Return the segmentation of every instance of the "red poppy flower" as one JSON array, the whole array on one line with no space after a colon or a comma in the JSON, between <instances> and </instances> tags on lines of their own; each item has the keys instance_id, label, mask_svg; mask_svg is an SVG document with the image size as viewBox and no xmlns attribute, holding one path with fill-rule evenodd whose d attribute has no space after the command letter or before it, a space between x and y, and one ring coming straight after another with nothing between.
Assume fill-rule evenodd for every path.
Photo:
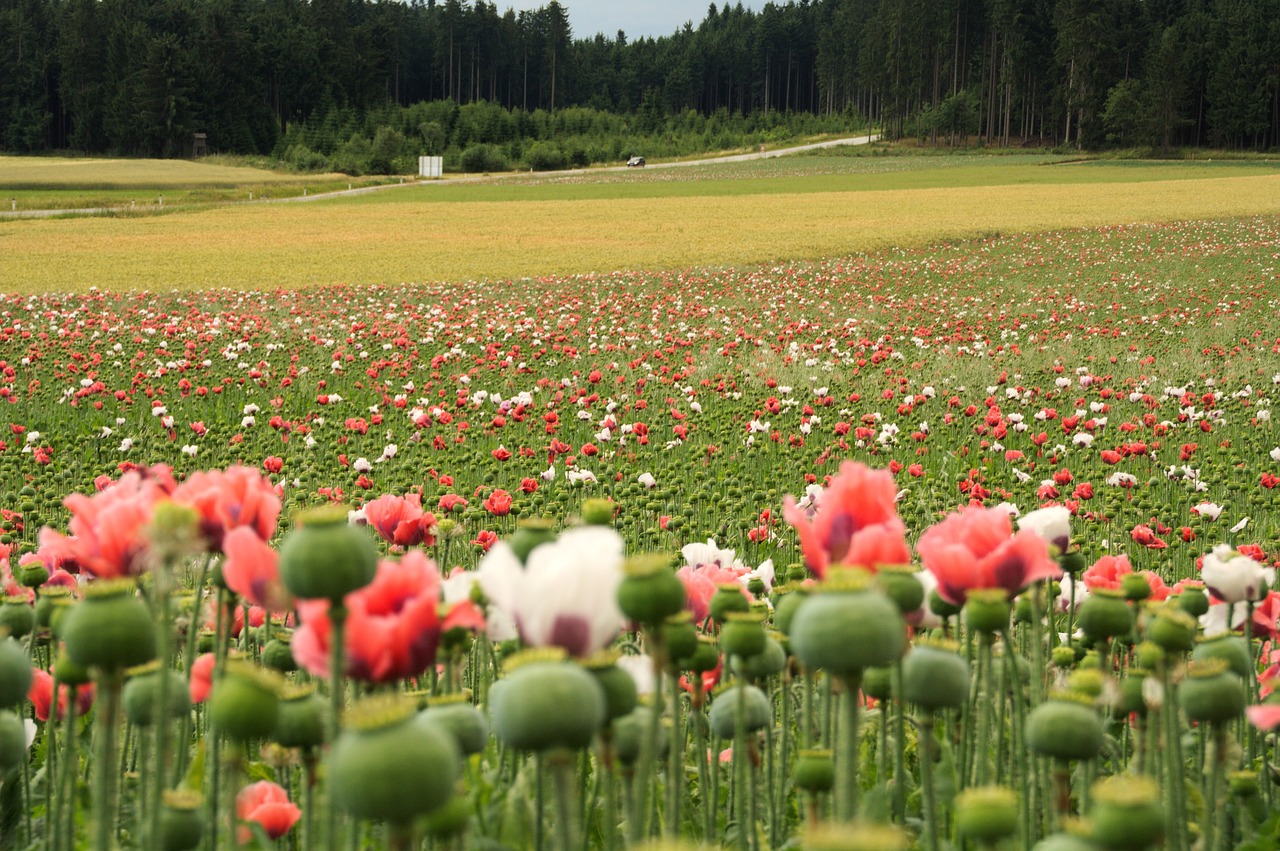
<instances>
[{"instance_id":1,"label":"red poppy flower","mask_svg":"<svg viewBox=\"0 0 1280 851\"><path fill-rule=\"evenodd\" d=\"M220 549L226 532L239 527L250 527L264 542L274 536L282 503L270 481L258 471L249 467L236 465L223 470L198 471L191 474L173 493L174 501L194 508L200 515L200 531L212 549Z\"/></svg>"},{"instance_id":2,"label":"red poppy flower","mask_svg":"<svg viewBox=\"0 0 1280 851\"><path fill-rule=\"evenodd\" d=\"M363 509L367 521L382 538L393 545L405 547L423 544L429 546L433 544L437 520L433 513L422 511L419 493L411 493L403 497L386 494L366 504Z\"/></svg>"},{"instance_id":3,"label":"red poppy flower","mask_svg":"<svg viewBox=\"0 0 1280 851\"><path fill-rule=\"evenodd\" d=\"M227 587L252 604L278 612L286 611L289 606L289 597L279 576L277 552L262 540L255 531L247 527L238 527L225 536L223 546L226 556L222 568L222 574Z\"/></svg>"},{"instance_id":4,"label":"red poppy flower","mask_svg":"<svg viewBox=\"0 0 1280 851\"><path fill-rule=\"evenodd\" d=\"M189 679L189 694L193 704L203 703L209 696L212 690L213 674L216 662L215 653L210 652L200 655L192 664Z\"/></svg>"},{"instance_id":5,"label":"red poppy flower","mask_svg":"<svg viewBox=\"0 0 1280 851\"><path fill-rule=\"evenodd\" d=\"M503 489L496 489L483 501L483 506L487 511L496 516L505 516L510 513L512 502L512 495Z\"/></svg>"},{"instance_id":6,"label":"red poppy flower","mask_svg":"<svg viewBox=\"0 0 1280 851\"><path fill-rule=\"evenodd\" d=\"M27 696L32 704L36 718L43 723L49 721L53 703L53 676L48 672L39 668L33 668L31 685ZM77 706L76 711L78 715L84 715L93 704L95 694L94 685L90 683L79 686L76 691ZM68 706L70 687L62 683L58 689L56 720L64 719Z\"/></svg>"}]
</instances>

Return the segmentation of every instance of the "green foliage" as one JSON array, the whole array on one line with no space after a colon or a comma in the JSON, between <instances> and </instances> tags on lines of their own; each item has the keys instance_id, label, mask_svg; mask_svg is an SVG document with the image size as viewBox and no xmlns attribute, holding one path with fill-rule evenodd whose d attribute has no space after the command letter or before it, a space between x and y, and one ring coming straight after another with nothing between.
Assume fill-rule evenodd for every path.
<instances>
[{"instance_id":1,"label":"green foliage","mask_svg":"<svg viewBox=\"0 0 1280 851\"><path fill-rule=\"evenodd\" d=\"M487 143L472 144L462 153L460 163L465 172L494 172L507 170L509 166L506 158L497 146Z\"/></svg>"}]
</instances>

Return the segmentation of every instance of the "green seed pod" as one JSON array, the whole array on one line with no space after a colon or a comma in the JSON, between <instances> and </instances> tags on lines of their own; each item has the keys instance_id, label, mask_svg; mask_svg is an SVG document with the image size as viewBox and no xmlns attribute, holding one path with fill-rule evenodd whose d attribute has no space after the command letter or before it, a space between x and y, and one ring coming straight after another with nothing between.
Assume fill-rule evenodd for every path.
<instances>
[{"instance_id":1,"label":"green seed pod","mask_svg":"<svg viewBox=\"0 0 1280 851\"><path fill-rule=\"evenodd\" d=\"M33 680L32 668L25 653L14 639L0 639L0 710L16 708L25 700Z\"/></svg>"},{"instance_id":2,"label":"green seed pod","mask_svg":"<svg viewBox=\"0 0 1280 851\"><path fill-rule=\"evenodd\" d=\"M892 693L892 669L888 667L874 667L864 670L861 686L861 690L865 696L881 701L889 699Z\"/></svg>"},{"instance_id":3,"label":"green seed pod","mask_svg":"<svg viewBox=\"0 0 1280 851\"><path fill-rule=\"evenodd\" d=\"M1059 833L1048 836L1033 847L1032 851L1105 851L1102 847L1085 837L1069 833Z\"/></svg>"},{"instance_id":4,"label":"green seed pod","mask_svg":"<svg viewBox=\"0 0 1280 851\"><path fill-rule=\"evenodd\" d=\"M702 673L714 670L720 662L720 653L717 643L708 636L700 635L698 647L695 652L684 661L684 669L696 673Z\"/></svg>"},{"instance_id":5,"label":"green seed pod","mask_svg":"<svg viewBox=\"0 0 1280 851\"><path fill-rule=\"evenodd\" d=\"M903 615L919 610L924 603L924 587L917 577L916 571L910 566L887 566L880 567L876 575L876 582L880 588L895 604Z\"/></svg>"},{"instance_id":6,"label":"green seed pod","mask_svg":"<svg viewBox=\"0 0 1280 851\"><path fill-rule=\"evenodd\" d=\"M588 660L587 669L600 686L605 697L607 721L612 721L630 713L637 706L638 698L635 681L629 673L616 664L618 654L605 652L599 659Z\"/></svg>"},{"instance_id":7,"label":"green seed pod","mask_svg":"<svg viewBox=\"0 0 1280 851\"><path fill-rule=\"evenodd\" d=\"M964 619L968 627L981 633L992 634L1008 629L1011 612L1011 604L1004 589L978 589L969 592L963 610Z\"/></svg>"},{"instance_id":8,"label":"green seed pod","mask_svg":"<svg viewBox=\"0 0 1280 851\"><path fill-rule=\"evenodd\" d=\"M748 658L764 651L767 639L761 617L758 613L748 611L744 612L728 612L720 631L720 640L722 648L726 655Z\"/></svg>"},{"instance_id":9,"label":"green seed pod","mask_svg":"<svg viewBox=\"0 0 1280 851\"><path fill-rule=\"evenodd\" d=\"M88 684L92 681L91 673L84 667L71 660L63 648L55 662L53 672L58 682L71 687L76 687Z\"/></svg>"},{"instance_id":10,"label":"green seed pod","mask_svg":"<svg viewBox=\"0 0 1280 851\"><path fill-rule=\"evenodd\" d=\"M786 665L786 653L779 641L772 637L767 637L764 650L754 655L735 662L734 670L751 680L760 680L781 673Z\"/></svg>"},{"instance_id":11,"label":"green seed pod","mask_svg":"<svg viewBox=\"0 0 1280 851\"><path fill-rule=\"evenodd\" d=\"M1245 711L1246 697L1242 680L1228 670L1228 662L1223 659L1210 659L1190 664L1186 679L1179 690L1182 705L1188 719L1200 722L1223 723L1239 717Z\"/></svg>"},{"instance_id":12,"label":"green seed pod","mask_svg":"<svg viewBox=\"0 0 1280 851\"><path fill-rule=\"evenodd\" d=\"M0 635L6 631L13 638L21 638L29 634L35 626L36 617L33 606L23 597L6 597L0 607Z\"/></svg>"},{"instance_id":13,"label":"green seed pod","mask_svg":"<svg viewBox=\"0 0 1280 851\"><path fill-rule=\"evenodd\" d=\"M1018 814L1018 797L1011 789L998 786L972 787L959 794L955 801L957 834L981 845L992 845L1012 835L1017 830Z\"/></svg>"},{"instance_id":14,"label":"green seed pod","mask_svg":"<svg viewBox=\"0 0 1280 851\"><path fill-rule=\"evenodd\" d=\"M0 712L0 773L5 773L21 765L27 756L26 733L22 719L14 712L4 710Z\"/></svg>"},{"instance_id":15,"label":"green seed pod","mask_svg":"<svg viewBox=\"0 0 1280 851\"><path fill-rule=\"evenodd\" d=\"M15 577L22 586L29 588L37 588L45 583L49 577L49 571L43 563L37 561L23 565L19 565L14 571Z\"/></svg>"},{"instance_id":16,"label":"green seed pod","mask_svg":"<svg viewBox=\"0 0 1280 851\"><path fill-rule=\"evenodd\" d=\"M1144 717L1148 711L1143 690L1144 680L1149 676L1149 672L1140 668L1130 667L1119 683L1120 695L1118 709L1123 715L1136 714Z\"/></svg>"},{"instance_id":17,"label":"green seed pod","mask_svg":"<svg viewBox=\"0 0 1280 851\"><path fill-rule=\"evenodd\" d=\"M1092 838L1109 849L1120 851L1141 851L1152 847L1160 841L1165 829L1166 815L1161 805L1160 790L1155 780L1146 776L1126 774L1107 778L1096 783L1093 788L1093 805L1089 813Z\"/></svg>"},{"instance_id":18,"label":"green seed pod","mask_svg":"<svg viewBox=\"0 0 1280 851\"><path fill-rule=\"evenodd\" d=\"M1139 573L1129 573L1121 577L1121 594L1127 601L1136 602L1147 599L1151 596L1151 587L1145 576Z\"/></svg>"},{"instance_id":19,"label":"green seed pod","mask_svg":"<svg viewBox=\"0 0 1280 851\"><path fill-rule=\"evenodd\" d=\"M624 577L618 588L617 597L619 608L625 616L634 622L651 627L661 624L665 619L678 613L685 607L686 594L683 583L671 568L669 558L662 555L653 554L629 558L624 564Z\"/></svg>"},{"instance_id":20,"label":"green seed pod","mask_svg":"<svg viewBox=\"0 0 1280 851\"><path fill-rule=\"evenodd\" d=\"M834 786L835 768L832 750L827 749L800 750L791 774L795 787L810 793L829 792Z\"/></svg>"},{"instance_id":21,"label":"green seed pod","mask_svg":"<svg viewBox=\"0 0 1280 851\"><path fill-rule=\"evenodd\" d=\"M1203 587L1186 586L1185 583L1181 593L1175 598L1178 606L1194 618L1198 618L1207 613L1210 605L1208 596Z\"/></svg>"},{"instance_id":22,"label":"green seed pod","mask_svg":"<svg viewBox=\"0 0 1280 851\"><path fill-rule=\"evenodd\" d=\"M316 695L314 685L300 686L286 686L281 693L276 722L271 735L272 740L283 747L308 749L318 747L325 741L327 708L324 701Z\"/></svg>"},{"instance_id":23,"label":"green seed pod","mask_svg":"<svg viewBox=\"0 0 1280 851\"><path fill-rule=\"evenodd\" d=\"M62 617L69 612L75 601L69 588L57 584L57 586L43 587L37 591L37 598L35 606L36 624L41 628L57 630L60 625Z\"/></svg>"},{"instance_id":24,"label":"green seed pod","mask_svg":"<svg viewBox=\"0 0 1280 851\"><path fill-rule=\"evenodd\" d=\"M135 585L132 580L99 581L85 587L83 600L72 608L62 619L59 630L69 657L80 666L114 671L136 666L152 660L156 654L156 628L148 607L134 592Z\"/></svg>"},{"instance_id":25,"label":"green seed pod","mask_svg":"<svg viewBox=\"0 0 1280 851\"><path fill-rule=\"evenodd\" d=\"M284 674L298 670L298 666L292 652L291 643L291 636L287 633L277 633L275 637L267 642L262 651L262 662L266 667Z\"/></svg>"},{"instance_id":26,"label":"green seed pod","mask_svg":"<svg viewBox=\"0 0 1280 851\"><path fill-rule=\"evenodd\" d=\"M1061 760L1082 760L1094 758L1101 748L1104 737L1103 725L1098 715L1091 706L1066 696L1057 696L1047 700L1032 710L1027 719L1027 743L1032 750L1043 756Z\"/></svg>"},{"instance_id":27,"label":"green seed pod","mask_svg":"<svg viewBox=\"0 0 1280 851\"><path fill-rule=\"evenodd\" d=\"M424 723L429 723L447 731L452 735L464 756L482 752L488 744L490 729L488 721L480 710L470 703L468 695L437 697L428 708L418 713L417 718Z\"/></svg>"},{"instance_id":28,"label":"green seed pod","mask_svg":"<svg viewBox=\"0 0 1280 851\"><path fill-rule=\"evenodd\" d=\"M800 603L808 596L808 591L801 588L794 588L781 593L775 593L773 598L774 608L774 623L777 629L785 635L789 636L795 612Z\"/></svg>"},{"instance_id":29,"label":"green seed pod","mask_svg":"<svg viewBox=\"0 0 1280 851\"><path fill-rule=\"evenodd\" d=\"M963 705L968 695L970 677L967 663L958 653L953 643L922 643L914 647L907 655L903 664L903 699L928 711L959 708Z\"/></svg>"},{"instance_id":30,"label":"green seed pod","mask_svg":"<svg viewBox=\"0 0 1280 851\"><path fill-rule=\"evenodd\" d=\"M1149 618L1146 629L1147 638L1169 653L1183 653L1193 649L1198 628L1196 620L1184 610L1176 607L1162 606Z\"/></svg>"},{"instance_id":31,"label":"green seed pod","mask_svg":"<svg viewBox=\"0 0 1280 851\"><path fill-rule=\"evenodd\" d=\"M183 790L164 790L160 821L158 843L161 851L191 851L199 846L203 837L204 825L203 800L197 791Z\"/></svg>"},{"instance_id":32,"label":"green seed pod","mask_svg":"<svg viewBox=\"0 0 1280 851\"><path fill-rule=\"evenodd\" d=\"M790 638L792 651L798 660L809 669L824 670L836 676L852 676L870 667L888 665L901 656L906 644L906 624L896 605L882 593L871 588L866 580L843 578L834 583L828 578L828 589L808 596L795 613Z\"/></svg>"},{"instance_id":33,"label":"green seed pod","mask_svg":"<svg viewBox=\"0 0 1280 851\"><path fill-rule=\"evenodd\" d=\"M1075 667L1077 661L1075 650L1071 647L1060 645L1053 648L1051 652L1051 664L1055 667L1063 669L1067 669Z\"/></svg>"},{"instance_id":34,"label":"green seed pod","mask_svg":"<svg viewBox=\"0 0 1280 851\"><path fill-rule=\"evenodd\" d=\"M449 801L427 815L423 823L424 830L429 837L436 840L446 840L461 836L469 827L472 810L471 805L466 796L455 794Z\"/></svg>"},{"instance_id":35,"label":"green seed pod","mask_svg":"<svg viewBox=\"0 0 1280 851\"><path fill-rule=\"evenodd\" d=\"M540 751L556 748L578 749L588 746L606 719L607 707L604 692L595 678L579 665L563 660L563 655L537 651L527 651L507 661L510 673L493 685L489 705L495 734L504 744L517 750Z\"/></svg>"},{"instance_id":36,"label":"green seed pod","mask_svg":"<svg viewBox=\"0 0 1280 851\"><path fill-rule=\"evenodd\" d=\"M516 530L507 541L508 545L519 560L524 563L533 549L540 545L554 541L556 537L554 521L549 518L528 518L518 522Z\"/></svg>"},{"instance_id":37,"label":"green seed pod","mask_svg":"<svg viewBox=\"0 0 1280 851\"><path fill-rule=\"evenodd\" d=\"M732 738L735 734L737 720L740 714L739 709L740 698L736 687L731 687L721 692L712 702L709 717L711 729L720 738ZM772 722L772 708L768 697L756 686L746 686L741 715L747 733L763 728Z\"/></svg>"},{"instance_id":38,"label":"green seed pod","mask_svg":"<svg viewBox=\"0 0 1280 851\"><path fill-rule=\"evenodd\" d=\"M713 621L718 625L724 624L730 613L744 613L749 611L751 605L740 584L736 583L727 583L719 586L709 601L709 610Z\"/></svg>"},{"instance_id":39,"label":"green seed pod","mask_svg":"<svg viewBox=\"0 0 1280 851\"><path fill-rule=\"evenodd\" d=\"M346 509L340 506L326 506L298 513L293 530L285 536L279 551L279 569L281 578L290 594L299 599L325 599L340 606L344 597L372 582L376 573L378 556L374 543L366 532L348 524Z\"/></svg>"},{"instance_id":40,"label":"green seed pod","mask_svg":"<svg viewBox=\"0 0 1280 851\"><path fill-rule=\"evenodd\" d=\"M582 519L586 524L605 526L612 525L616 504L609 499L596 497L583 500L581 508Z\"/></svg>"},{"instance_id":41,"label":"green seed pod","mask_svg":"<svg viewBox=\"0 0 1280 851\"><path fill-rule=\"evenodd\" d=\"M1253 660L1247 643L1243 637L1225 634L1199 641L1192 652L1191 659L1195 662L1202 662L1214 659L1223 659L1227 664L1227 670L1246 682L1252 677Z\"/></svg>"},{"instance_id":42,"label":"green seed pod","mask_svg":"<svg viewBox=\"0 0 1280 851\"><path fill-rule=\"evenodd\" d=\"M687 609L679 612L667 618L663 623L661 628L664 642L669 659L677 665L688 658L697 650L698 642L698 634L696 626L692 622L692 615Z\"/></svg>"},{"instance_id":43,"label":"green seed pod","mask_svg":"<svg viewBox=\"0 0 1280 851\"><path fill-rule=\"evenodd\" d=\"M1068 689L1075 694L1084 696L1092 700L1097 700L1103 693L1107 680L1099 668L1083 667L1074 671L1068 676L1067 683Z\"/></svg>"},{"instance_id":44,"label":"green seed pod","mask_svg":"<svg viewBox=\"0 0 1280 851\"><path fill-rule=\"evenodd\" d=\"M277 676L243 661L229 661L226 665L222 676L214 682L209 708L210 719L217 730L231 739L244 742L267 737L273 732L278 718L280 681Z\"/></svg>"},{"instance_id":45,"label":"green seed pod","mask_svg":"<svg viewBox=\"0 0 1280 851\"><path fill-rule=\"evenodd\" d=\"M1100 589L1093 592L1080 606L1077 621L1087 640L1093 643L1105 641L1117 636L1127 635L1132 631L1134 623L1133 611L1118 592L1107 589Z\"/></svg>"},{"instance_id":46,"label":"green seed pod","mask_svg":"<svg viewBox=\"0 0 1280 851\"><path fill-rule=\"evenodd\" d=\"M957 615L962 611L961 607L956 605L945 599L935 590L931 591L928 597L928 605L932 613L945 620Z\"/></svg>"},{"instance_id":47,"label":"green seed pod","mask_svg":"<svg viewBox=\"0 0 1280 851\"><path fill-rule=\"evenodd\" d=\"M331 801L355 818L405 826L444 805L455 795L454 789L461 772L461 755L453 736L442 727L420 719L415 722L413 705L394 697L390 699L372 699L349 710L343 717L347 727L333 744L328 761Z\"/></svg>"},{"instance_id":48,"label":"green seed pod","mask_svg":"<svg viewBox=\"0 0 1280 851\"><path fill-rule=\"evenodd\" d=\"M805 851L906 851L912 844L909 835L899 827L893 825L855 820L848 823L834 823L811 826L805 830L799 847Z\"/></svg>"},{"instance_id":49,"label":"green seed pod","mask_svg":"<svg viewBox=\"0 0 1280 851\"><path fill-rule=\"evenodd\" d=\"M613 723L614 747L615 753L620 763L625 766L631 766L638 760L643 740L652 716L652 710L649 706L640 705L631 713ZM666 755L669 745L669 733L666 726L660 726L655 744L655 756L660 757Z\"/></svg>"},{"instance_id":50,"label":"green seed pod","mask_svg":"<svg viewBox=\"0 0 1280 851\"><path fill-rule=\"evenodd\" d=\"M148 727L154 723L183 716L190 711L191 703L186 678L174 670L161 671L160 662L156 661L132 670L123 690L123 704L125 717L134 724L141 727ZM164 718L157 717L164 713L160 705L161 677L166 677L168 712Z\"/></svg>"}]
</instances>

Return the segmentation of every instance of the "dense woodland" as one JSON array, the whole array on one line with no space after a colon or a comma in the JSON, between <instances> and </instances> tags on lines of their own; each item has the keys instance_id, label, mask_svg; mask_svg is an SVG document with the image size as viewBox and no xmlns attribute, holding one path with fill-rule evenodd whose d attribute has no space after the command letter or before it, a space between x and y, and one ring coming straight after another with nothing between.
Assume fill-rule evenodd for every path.
<instances>
[{"instance_id":1,"label":"dense woodland","mask_svg":"<svg viewBox=\"0 0 1280 851\"><path fill-rule=\"evenodd\" d=\"M710 122L740 130L843 118L874 122L892 136L916 136L939 145L974 139L993 145L1280 147L1280 0L810 0L766 5L759 11L712 3L699 23L658 39L571 32L566 7L554 1L534 12L500 11L496 3L376 0L0 0L0 148L21 151L60 149L159 155L188 154L193 132L206 132L211 151L331 156L344 145L384 143L393 155L460 151L477 144L527 143L569 129L585 139L601 132L656 138L689 126L706 135Z\"/></svg>"}]
</instances>

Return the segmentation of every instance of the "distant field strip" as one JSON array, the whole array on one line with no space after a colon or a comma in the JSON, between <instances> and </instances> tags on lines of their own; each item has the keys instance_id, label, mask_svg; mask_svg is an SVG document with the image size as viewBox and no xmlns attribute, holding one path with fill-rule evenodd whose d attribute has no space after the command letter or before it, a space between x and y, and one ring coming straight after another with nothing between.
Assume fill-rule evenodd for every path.
<instances>
[{"instance_id":1,"label":"distant field strip","mask_svg":"<svg viewBox=\"0 0 1280 851\"><path fill-rule=\"evenodd\" d=\"M721 266L838 255L891 246L908 246L997 232L1029 232L1122 223L1280 214L1280 174L1270 173L1139 182L1036 183L829 191L839 179L825 177L828 190L774 191L743 195L703 193L653 197L570 198L521 200L509 194L500 200L432 201L455 189L443 186L389 191L370 197L294 205L219 208L182 214L132 219L74 219L0 223L0 288L17 292L82 291L90 288L297 288L314 284L517 278L617 270ZM1060 166L1038 171L1089 170L1106 166ZM965 184L953 170L950 180ZM490 187L468 187L467 194Z\"/></svg>"},{"instance_id":2,"label":"distant field strip","mask_svg":"<svg viewBox=\"0 0 1280 851\"><path fill-rule=\"evenodd\" d=\"M0 156L0 191L10 188L97 188L101 189L154 188L230 187L242 184L287 183L297 182L300 175L239 166L221 165L206 161L40 157L22 157Z\"/></svg>"}]
</instances>

